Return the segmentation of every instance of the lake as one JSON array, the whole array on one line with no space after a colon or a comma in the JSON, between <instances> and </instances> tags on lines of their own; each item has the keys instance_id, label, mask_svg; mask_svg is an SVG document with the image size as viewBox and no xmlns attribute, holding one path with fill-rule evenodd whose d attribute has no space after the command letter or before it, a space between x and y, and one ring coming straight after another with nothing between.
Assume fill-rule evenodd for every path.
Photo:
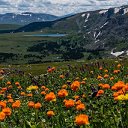
<instances>
[{"instance_id":1,"label":"lake","mask_svg":"<svg viewBox=\"0 0 128 128\"><path fill-rule=\"evenodd\" d=\"M63 37L69 35L67 34L34 34L30 35L25 35L23 36L28 36L41 37Z\"/></svg>"}]
</instances>

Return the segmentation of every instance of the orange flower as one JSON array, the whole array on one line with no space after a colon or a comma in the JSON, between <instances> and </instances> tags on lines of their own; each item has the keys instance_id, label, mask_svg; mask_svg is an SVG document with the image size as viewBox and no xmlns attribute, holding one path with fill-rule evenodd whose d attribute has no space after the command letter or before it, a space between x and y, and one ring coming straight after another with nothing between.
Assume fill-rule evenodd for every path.
<instances>
[{"instance_id":1,"label":"orange flower","mask_svg":"<svg viewBox=\"0 0 128 128\"><path fill-rule=\"evenodd\" d=\"M62 87L62 89L66 89L67 87L67 85L65 83Z\"/></svg>"},{"instance_id":2,"label":"orange flower","mask_svg":"<svg viewBox=\"0 0 128 128\"><path fill-rule=\"evenodd\" d=\"M20 94L21 96L25 96L26 95L25 92L21 92Z\"/></svg>"},{"instance_id":3,"label":"orange flower","mask_svg":"<svg viewBox=\"0 0 128 128\"><path fill-rule=\"evenodd\" d=\"M101 87L105 84L100 83L97 85Z\"/></svg>"},{"instance_id":4,"label":"orange flower","mask_svg":"<svg viewBox=\"0 0 128 128\"><path fill-rule=\"evenodd\" d=\"M20 86L16 87L19 89L22 89L22 87Z\"/></svg>"},{"instance_id":5,"label":"orange flower","mask_svg":"<svg viewBox=\"0 0 128 128\"><path fill-rule=\"evenodd\" d=\"M73 107L75 104L74 100L70 99L71 100L66 100L65 103L65 107L68 108Z\"/></svg>"},{"instance_id":6,"label":"orange flower","mask_svg":"<svg viewBox=\"0 0 128 128\"><path fill-rule=\"evenodd\" d=\"M118 82L114 84L114 87L113 85L111 89L114 90L119 90L125 87L125 85L123 81L118 81Z\"/></svg>"},{"instance_id":7,"label":"orange flower","mask_svg":"<svg viewBox=\"0 0 128 128\"><path fill-rule=\"evenodd\" d=\"M35 105L33 101L29 101L28 103L28 107L31 108L33 108Z\"/></svg>"},{"instance_id":8,"label":"orange flower","mask_svg":"<svg viewBox=\"0 0 128 128\"><path fill-rule=\"evenodd\" d=\"M119 70L114 70L113 73L115 74L117 74L121 71Z\"/></svg>"},{"instance_id":9,"label":"orange flower","mask_svg":"<svg viewBox=\"0 0 128 128\"><path fill-rule=\"evenodd\" d=\"M81 125L88 125L89 124L88 117L88 116L84 114L81 114L75 117L75 123L80 126Z\"/></svg>"},{"instance_id":10,"label":"orange flower","mask_svg":"<svg viewBox=\"0 0 128 128\"><path fill-rule=\"evenodd\" d=\"M79 100L74 103L77 105L82 104L81 100Z\"/></svg>"},{"instance_id":11,"label":"orange flower","mask_svg":"<svg viewBox=\"0 0 128 128\"><path fill-rule=\"evenodd\" d=\"M41 95L46 95L46 93L47 92L43 91L42 90Z\"/></svg>"},{"instance_id":12,"label":"orange flower","mask_svg":"<svg viewBox=\"0 0 128 128\"><path fill-rule=\"evenodd\" d=\"M52 72L52 69L50 68L46 71L50 73Z\"/></svg>"},{"instance_id":13,"label":"orange flower","mask_svg":"<svg viewBox=\"0 0 128 128\"><path fill-rule=\"evenodd\" d=\"M21 104L22 103L18 100L16 101L12 104L12 108L19 108Z\"/></svg>"},{"instance_id":14,"label":"orange flower","mask_svg":"<svg viewBox=\"0 0 128 128\"><path fill-rule=\"evenodd\" d=\"M51 101L56 100L56 96L55 96L54 92L50 92L50 93L45 95L45 100L47 101Z\"/></svg>"},{"instance_id":15,"label":"orange flower","mask_svg":"<svg viewBox=\"0 0 128 128\"><path fill-rule=\"evenodd\" d=\"M7 89L5 86L3 89L2 87L2 91L5 91L3 92L7 91Z\"/></svg>"},{"instance_id":16,"label":"orange flower","mask_svg":"<svg viewBox=\"0 0 128 128\"><path fill-rule=\"evenodd\" d=\"M4 112L6 116L10 116L11 114L11 109L9 108L5 108L1 110L3 111L1 112Z\"/></svg>"},{"instance_id":17,"label":"orange flower","mask_svg":"<svg viewBox=\"0 0 128 128\"><path fill-rule=\"evenodd\" d=\"M105 73L104 78L108 78L109 76L110 75L106 74Z\"/></svg>"},{"instance_id":18,"label":"orange flower","mask_svg":"<svg viewBox=\"0 0 128 128\"><path fill-rule=\"evenodd\" d=\"M4 112L0 112L0 121L3 121L4 120L6 116Z\"/></svg>"},{"instance_id":19,"label":"orange flower","mask_svg":"<svg viewBox=\"0 0 128 128\"><path fill-rule=\"evenodd\" d=\"M104 90L100 90L98 91L96 96L100 96L100 95L104 94Z\"/></svg>"},{"instance_id":20,"label":"orange flower","mask_svg":"<svg viewBox=\"0 0 128 128\"><path fill-rule=\"evenodd\" d=\"M10 86L9 84L8 89L12 89L13 88L11 84Z\"/></svg>"},{"instance_id":21,"label":"orange flower","mask_svg":"<svg viewBox=\"0 0 128 128\"><path fill-rule=\"evenodd\" d=\"M73 99L77 100L81 97L77 95L73 97L75 98Z\"/></svg>"},{"instance_id":22,"label":"orange flower","mask_svg":"<svg viewBox=\"0 0 128 128\"><path fill-rule=\"evenodd\" d=\"M15 82L15 85L18 86L21 84L19 82Z\"/></svg>"},{"instance_id":23,"label":"orange flower","mask_svg":"<svg viewBox=\"0 0 128 128\"><path fill-rule=\"evenodd\" d=\"M104 67L100 66L99 70L102 70L103 68Z\"/></svg>"},{"instance_id":24,"label":"orange flower","mask_svg":"<svg viewBox=\"0 0 128 128\"><path fill-rule=\"evenodd\" d=\"M13 103L15 101L12 99L8 99L8 103Z\"/></svg>"},{"instance_id":25,"label":"orange flower","mask_svg":"<svg viewBox=\"0 0 128 128\"><path fill-rule=\"evenodd\" d=\"M128 91L128 85L126 84L124 88L125 88L126 91Z\"/></svg>"},{"instance_id":26,"label":"orange flower","mask_svg":"<svg viewBox=\"0 0 128 128\"><path fill-rule=\"evenodd\" d=\"M114 77L111 77L110 80L114 80Z\"/></svg>"},{"instance_id":27,"label":"orange flower","mask_svg":"<svg viewBox=\"0 0 128 128\"><path fill-rule=\"evenodd\" d=\"M98 75L97 79L100 80L102 79L102 76Z\"/></svg>"},{"instance_id":28,"label":"orange flower","mask_svg":"<svg viewBox=\"0 0 128 128\"><path fill-rule=\"evenodd\" d=\"M37 109L41 108L42 107L41 102L40 104L39 102L35 104L34 108Z\"/></svg>"},{"instance_id":29,"label":"orange flower","mask_svg":"<svg viewBox=\"0 0 128 128\"><path fill-rule=\"evenodd\" d=\"M106 70L104 70L105 73L109 73L108 72L107 68Z\"/></svg>"},{"instance_id":30,"label":"orange flower","mask_svg":"<svg viewBox=\"0 0 128 128\"><path fill-rule=\"evenodd\" d=\"M75 81L71 84L71 88L73 91L77 91L80 86L80 82L79 81Z\"/></svg>"},{"instance_id":31,"label":"orange flower","mask_svg":"<svg viewBox=\"0 0 128 128\"><path fill-rule=\"evenodd\" d=\"M45 86L41 86L41 89L45 89L46 87Z\"/></svg>"},{"instance_id":32,"label":"orange flower","mask_svg":"<svg viewBox=\"0 0 128 128\"><path fill-rule=\"evenodd\" d=\"M81 103L82 104L77 105L76 108L78 110L85 110L85 105Z\"/></svg>"},{"instance_id":33,"label":"orange flower","mask_svg":"<svg viewBox=\"0 0 128 128\"><path fill-rule=\"evenodd\" d=\"M120 68L121 66L121 64L119 64L118 63L117 68Z\"/></svg>"},{"instance_id":34,"label":"orange flower","mask_svg":"<svg viewBox=\"0 0 128 128\"><path fill-rule=\"evenodd\" d=\"M119 96L118 92L114 92L113 95L113 97L115 97Z\"/></svg>"},{"instance_id":35,"label":"orange flower","mask_svg":"<svg viewBox=\"0 0 128 128\"><path fill-rule=\"evenodd\" d=\"M87 83L84 81L82 81L81 84L84 85Z\"/></svg>"},{"instance_id":36,"label":"orange flower","mask_svg":"<svg viewBox=\"0 0 128 128\"><path fill-rule=\"evenodd\" d=\"M5 84L10 85L11 85L11 82L9 81Z\"/></svg>"},{"instance_id":37,"label":"orange flower","mask_svg":"<svg viewBox=\"0 0 128 128\"><path fill-rule=\"evenodd\" d=\"M101 86L103 87L101 88L106 89L110 89L110 85L109 84L105 84Z\"/></svg>"},{"instance_id":38,"label":"orange flower","mask_svg":"<svg viewBox=\"0 0 128 128\"><path fill-rule=\"evenodd\" d=\"M53 72L54 71L56 70L56 67L53 67L51 68Z\"/></svg>"},{"instance_id":39,"label":"orange flower","mask_svg":"<svg viewBox=\"0 0 128 128\"><path fill-rule=\"evenodd\" d=\"M68 94L67 90L63 89L61 89L60 91L59 89L58 96L58 97L62 98L68 96Z\"/></svg>"},{"instance_id":40,"label":"orange flower","mask_svg":"<svg viewBox=\"0 0 128 128\"><path fill-rule=\"evenodd\" d=\"M50 68L46 71L48 71L50 73L56 70L56 68L54 67Z\"/></svg>"},{"instance_id":41,"label":"orange flower","mask_svg":"<svg viewBox=\"0 0 128 128\"><path fill-rule=\"evenodd\" d=\"M56 114L52 111L48 111L47 114L48 117L51 117L55 115Z\"/></svg>"},{"instance_id":42,"label":"orange flower","mask_svg":"<svg viewBox=\"0 0 128 128\"><path fill-rule=\"evenodd\" d=\"M12 94L10 94L8 95L7 96L8 99L12 99Z\"/></svg>"},{"instance_id":43,"label":"orange flower","mask_svg":"<svg viewBox=\"0 0 128 128\"><path fill-rule=\"evenodd\" d=\"M63 79L65 76L63 75L58 76Z\"/></svg>"},{"instance_id":44,"label":"orange flower","mask_svg":"<svg viewBox=\"0 0 128 128\"><path fill-rule=\"evenodd\" d=\"M30 93L26 95L29 97L32 97L33 95L34 94Z\"/></svg>"},{"instance_id":45,"label":"orange flower","mask_svg":"<svg viewBox=\"0 0 128 128\"><path fill-rule=\"evenodd\" d=\"M82 98L86 98L86 95L84 94L83 93Z\"/></svg>"},{"instance_id":46,"label":"orange flower","mask_svg":"<svg viewBox=\"0 0 128 128\"><path fill-rule=\"evenodd\" d=\"M49 91L49 88L45 88L45 91Z\"/></svg>"},{"instance_id":47,"label":"orange flower","mask_svg":"<svg viewBox=\"0 0 128 128\"><path fill-rule=\"evenodd\" d=\"M0 101L0 105L3 109L4 108L6 107L6 103L2 101Z\"/></svg>"},{"instance_id":48,"label":"orange flower","mask_svg":"<svg viewBox=\"0 0 128 128\"><path fill-rule=\"evenodd\" d=\"M111 90L116 91L117 90L116 86L112 86L111 89Z\"/></svg>"}]
</instances>

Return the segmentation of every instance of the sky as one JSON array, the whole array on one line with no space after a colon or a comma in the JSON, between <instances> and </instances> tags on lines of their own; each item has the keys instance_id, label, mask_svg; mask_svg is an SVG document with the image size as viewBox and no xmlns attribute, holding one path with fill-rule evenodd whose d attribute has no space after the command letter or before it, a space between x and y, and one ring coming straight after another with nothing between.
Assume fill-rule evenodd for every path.
<instances>
[{"instance_id":1,"label":"sky","mask_svg":"<svg viewBox=\"0 0 128 128\"><path fill-rule=\"evenodd\" d=\"M59 16L76 13L88 11L93 10L104 9L117 6L128 5L128 0L0 0L0 13L18 13L27 12L44 13L51 14Z\"/></svg>"}]
</instances>

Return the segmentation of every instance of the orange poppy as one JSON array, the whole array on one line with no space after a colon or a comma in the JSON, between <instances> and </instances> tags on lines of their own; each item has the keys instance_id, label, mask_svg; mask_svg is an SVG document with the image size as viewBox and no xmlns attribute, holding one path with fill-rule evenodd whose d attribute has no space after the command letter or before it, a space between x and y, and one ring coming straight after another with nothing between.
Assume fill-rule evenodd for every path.
<instances>
[{"instance_id":1,"label":"orange poppy","mask_svg":"<svg viewBox=\"0 0 128 128\"><path fill-rule=\"evenodd\" d=\"M75 104L74 100L70 99L68 100L66 100L65 103L65 107L68 108L73 107Z\"/></svg>"},{"instance_id":2,"label":"orange poppy","mask_svg":"<svg viewBox=\"0 0 128 128\"><path fill-rule=\"evenodd\" d=\"M104 90L100 90L98 91L96 96L100 96L100 95L104 94Z\"/></svg>"},{"instance_id":3,"label":"orange poppy","mask_svg":"<svg viewBox=\"0 0 128 128\"><path fill-rule=\"evenodd\" d=\"M8 103L13 103L15 101L12 99L8 99Z\"/></svg>"},{"instance_id":4,"label":"orange poppy","mask_svg":"<svg viewBox=\"0 0 128 128\"><path fill-rule=\"evenodd\" d=\"M20 94L21 96L25 96L26 95L25 92L21 92Z\"/></svg>"},{"instance_id":5,"label":"orange poppy","mask_svg":"<svg viewBox=\"0 0 128 128\"><path fill-rule=\"evenodd\" d=\"M62 89L66 89L67 87L67 85L65 83L62 87Z\"/></svg>"},{"instance_id":6,"label":"orange poppy","mask_svg":"<svg viewBox=\"0 0 128 128\"><path fill-rule=\"evenodd\" d=\"M0 101L0 105L3 109L4 108L6 107L6 103L4 101Z\"/></svg>"},{"instance_id":7,"label":"orange poppy","mask_svg":"<svg viewBox=\"0 0 128 128\"><path fill-rule=\"evenodd\" d=\"M35 104L34 107L36 109L40 109L42 107L41 102L40 104L39 102Z\"/></svg>"},{"instance_id":8,"label":"orange poppy","mask_svg":"<svg viewBox=\"0 0 128 128\"><path fill-rule=\"evenodd\" d=\"M56 114L52 111L48 111L47 114L48 117L51 117L55 115Z\"/></svg>"},{"instance_id":9,"label":"orange poppy","mask_svg":"<svg viewBox=\"0 0 128 128\"><path fill-rule=\"evenodd\" d=\"M19 108L21 104L22 103L18 100L16 101L12 104L12 108Z\"/></svg>"},{"instance_id":10,"label":"orange poppy","mask_svg":"<svg viewBox=\"0 0 128 128\"><path fill-rule=\"evenodd\" d=\"M75 81L71 84L71 88L73 91L77 91L80 86L80 82L79 81Z\"/></svg>"},{"instance_id":11,"label":"orange poppy","mask_svg":"<svg viewBox=\"0 0 128 128\"><path fill-rule=\"evenodd\" d=\"M77 111L78 110L85 110L85 105L82 103L76 106Z\"/></svg>"},{"instance_id":12,"label":"orange poppy","mask_svg":"<svg viewBox=\"0 0 128 128\"><path fill-rule=\"evenodd\" d=\"M4 120L6 116L4 112L0 112L0 121L3 121Z\"/></svg>"},{"instance_id":13,"label":"orange poppy","mask_svg":"<svg viewBox=\"0 0 128 128\"><path fill-rule=\"evenodd\" d=\"M46 95L46 93L47 92L43 91L42 90L41 95Z\"/></svg>"},{"instance_id":14,"label":"orange poppy","mask_svg":"<svg viewBox=\"0 0 128 128\"><path fill-rule=\"evenodd\" d=\"M59 89L58 96L58 97L62 98L68 96L68 93L66 89L61 89L60 91Z\"/></svg>"},{"instance_id":15,"label":"orange poppy","mask_svg":"<svg viewBox=\"0 0 128 128\"><path fill-rule=\"evenodd\" d=\"M11 82L9 81L5 84L10 85L11 85Z\"/></svg>"},{"instance_id":16,"label":"orange poppy","mask_svg":"<svg viewBox=\"0 0 128 128\"><path fill-rule=\"evenodd\" d=\"M50 93L45 95L45 100L47 101L51 101L56 100L56 96L55 96L54 92L50 92Z\"/></svg>"},{"instance_id":17,"label":"orange poppy","mask_svg":"<svg viewBox=\"0 0 128 128\"><path fill-rule=\"evenodd\" d=\"M1 112L4 112L6 116L10 116L11 114L12 113L10 108L5 108L1 110L3 111Z\"/></svg>"},{"instance_id":18,"label":"orange poppy","mask_svg":"<svg viewBox=\"0 0 128 128\"><path fill-rule=\"evenodd\" d=\"M15 82L15 85L18 86L21 84L19 82Z\"/></svg>"},{"instance_id":19,"label":"orange poppy","mask_svg":"<svg viewBox=\"0 0 128 128\"><path fill-rule=\"evenodd\" d=\"M31 108L32 108L36 105L35 104L33 101L29 101L28 103L28 107Z\"/></svg>"},{"instance_id":20,"label":"orange poppy","mask_svg":"<svg viewBox=\"0 0 128 128\"><path fill-rule=\"evenodd\" d=\"M88 116L84 114L81 114L75 117L75 123L80 126L83 125L88 125L89 123Z\"/></svg>"},{"instance_id":21,"label":"orange poppy","mask_svg":"<svg viewBox=\"0 0 128 128\"><path fill-rule=\"evenodd\" d=\"M105 84L101 86L103 87L101 88L106 89L110 89L110 85L109 84Z\"/></svg>"},{"instance_id":22,"label":"orange poppy","mask_svg":"<svg viewBox=\"0 0 128 128\"><path fill-rule=\"evenodd\" d=\"M63 79L65 76L63 75L58 76Z\"/></svg>"}]
</instances>

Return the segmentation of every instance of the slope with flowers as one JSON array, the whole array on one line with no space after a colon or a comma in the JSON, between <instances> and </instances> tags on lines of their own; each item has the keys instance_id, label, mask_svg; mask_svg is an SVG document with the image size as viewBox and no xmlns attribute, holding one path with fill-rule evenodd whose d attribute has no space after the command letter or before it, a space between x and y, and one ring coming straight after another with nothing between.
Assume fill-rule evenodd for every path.
<instances>
[{"instance_id":1,"label":"slope with flowers","mask_svg":"<svg viewBox=\"0 0 128 128\"><path fill-rule=\"evenodd\" d=\"M113 63L106 62L99 62L87 63L79 65L74 66L68 65L64 68L52 67L48 67L45 74L38 76L34 76L29 73L25 73L15 69L1 69L0 72L0 127L5 128L13 127L18 128L63 128L61 127L68 128L86 127L89 128L126 128L128 125L127 121L128 117L128 64L126 60L124 61L113 61Z\"/></svg>"}]
</instances>

